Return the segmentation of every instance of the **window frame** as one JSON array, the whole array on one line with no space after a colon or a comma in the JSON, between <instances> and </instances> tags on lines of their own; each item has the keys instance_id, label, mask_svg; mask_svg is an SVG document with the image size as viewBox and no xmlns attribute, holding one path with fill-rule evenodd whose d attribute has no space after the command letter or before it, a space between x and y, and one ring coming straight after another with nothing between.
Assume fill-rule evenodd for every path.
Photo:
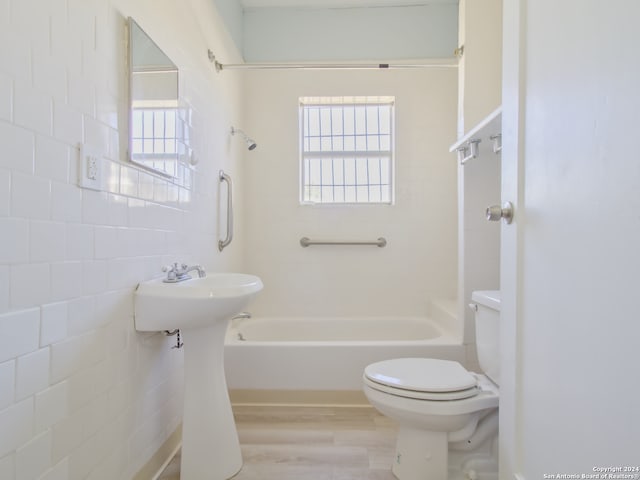
<instances>
[{"instance_id":1,"label":"window frame","mask_svg":"<svg viewBox=\"0 0 640 480\"><path fill-rule=\"evenodd\" d=\"M329 206L383 206L395 204L395 96L321 96L317 97L299 97L299 201L301 205L312 206L324 205ZM358 134L355 130L351 135L344 132L336 134L332 131L329 136L332 140L334 137L343 138L353 136L354 150L322 150L305 150L305 139L310 138L305 129L305 114L308 108L321 107L332 107L347 108L351 106L355 107L380 106L389 107L388 133L366 131L362 134ZM356 180L355 185L348 185L344 177L341 183L325 185L334 189L341 186L346 197L346 188L350 186L354 188L357 196L358 187L367 188L367 194L369 198L365 201L335 201L335 195L331 201L317 201L305 198L306 189L310 187L310 183L306 181L311 174L307 168L308 160L314 158L331 160L332 169L336 159L340 160L343 166L347 160L352 160L354 165L354 176ZM378 136L378 147L381 136L389 136L389 148L376 150L360 149L356 148L356 138L359 136L369 137ZM376 159L388 161L388 169L379 168L379 183L370 182L368 175L369 162ZM358 159L367 159L367 181L363 183L358 183ZM371 184L380 188L380 200L371 201ZM388 183L383 183L383 178L388 175ZM318 186L322 192L323 186L322 182ZM384 196L388 194L388 201ZM383 188L387 189L383 194Z\"/></svg>"}]
</instances>

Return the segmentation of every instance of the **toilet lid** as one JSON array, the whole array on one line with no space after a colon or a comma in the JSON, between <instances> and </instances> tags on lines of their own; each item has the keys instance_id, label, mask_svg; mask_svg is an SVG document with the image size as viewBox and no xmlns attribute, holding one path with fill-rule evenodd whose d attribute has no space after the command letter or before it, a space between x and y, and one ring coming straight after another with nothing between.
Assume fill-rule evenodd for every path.
<instances>
[{"instance_id":1,"label":"toilet lid","mask_svg":"<svg viewBox=\"0 0 640 480\"><path fill-rule=\"evenodd\" d=\"M429 393L444 393L470 390L474 391L477 384L477 378L457 362L445 360L418 358L400 358L374 363L365 368L365 376L370 380L376 383L397 389Z\"/></svg>"}]
</instances>

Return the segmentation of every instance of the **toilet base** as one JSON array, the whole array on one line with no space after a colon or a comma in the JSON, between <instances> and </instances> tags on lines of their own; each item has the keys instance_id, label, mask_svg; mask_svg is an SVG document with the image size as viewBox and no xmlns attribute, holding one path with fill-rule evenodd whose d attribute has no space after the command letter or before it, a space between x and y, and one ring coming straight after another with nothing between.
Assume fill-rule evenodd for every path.
<instances>
[{"instance_id":1,"label":"toilet base","mask_svg":"<svg viewBox=\"0 0 640 480\"><path fill-rule=\"evenodd\" d=\"M447 441L447 432L425 432L424 430L407 427L400 427L398 434L396 446L396 454L393 462L392 471L395 477L401 480L467 480L471 479L486 480L498 480L498 440L497 429L480 443L477 447L470 451L451 450L453 445Z\"/></svg>"},{"instance_id":2,"label":"toilet base","mask_svg":"<svg viewBox=\"0 0 640 480\"><path fill-rule=\"evenodd\" d=\"M447 432L428 432L424 430L407 427L401 427L398 433L396 448L396 453L392 469L393 474L400 480L446 479L448 475L448 445Z\"/></svg>"}]
</instances>

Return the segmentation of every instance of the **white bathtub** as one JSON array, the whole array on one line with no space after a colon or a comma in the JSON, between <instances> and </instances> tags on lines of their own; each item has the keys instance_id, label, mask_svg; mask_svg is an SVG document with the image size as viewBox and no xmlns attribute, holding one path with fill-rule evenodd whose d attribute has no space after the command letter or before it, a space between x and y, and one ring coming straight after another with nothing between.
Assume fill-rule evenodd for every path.
<instances>
[{"instance_id":1,"label":"white bathtub","mask_svg":"<svg viewBox=\"0 0 640 480\"><path fill-rule=\"evenodd\" d=\"M402 357L426 357L455 360L465 364L465 350L459 337L445 330L435 321L429 318L407 317L386 318L374 317L353 317L349 318L254 318L234 320L228 330L225 345L225 365L228 387L232 390L268 390L361 391L361 378L364 368L370 363L386 359Z\"/></svg>"}]
</instances>

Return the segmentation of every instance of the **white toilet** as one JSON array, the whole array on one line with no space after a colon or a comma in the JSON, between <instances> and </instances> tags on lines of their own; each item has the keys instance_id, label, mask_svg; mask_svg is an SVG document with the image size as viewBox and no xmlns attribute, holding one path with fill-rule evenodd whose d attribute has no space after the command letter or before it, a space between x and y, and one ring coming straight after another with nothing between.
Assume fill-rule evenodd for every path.
<instances>
[{"instance_id":1,"label":"white toilet","mask_svg":"<svg viewBox=\"0 0 640 480\"><path fill-rule=\"evenodd\" d=\"M374 363L366 367L363 376L365 395L375 408L398 423L399 429L392 471L399 480L445 480L450 478L497 478L497 453L499 382L499 335L500 291L477 291L472 294L472 306L475 310L476 342L479 364L484 374L470 372L457 362L424 358L400 358Z\"/></svg>"}]
</instances>

